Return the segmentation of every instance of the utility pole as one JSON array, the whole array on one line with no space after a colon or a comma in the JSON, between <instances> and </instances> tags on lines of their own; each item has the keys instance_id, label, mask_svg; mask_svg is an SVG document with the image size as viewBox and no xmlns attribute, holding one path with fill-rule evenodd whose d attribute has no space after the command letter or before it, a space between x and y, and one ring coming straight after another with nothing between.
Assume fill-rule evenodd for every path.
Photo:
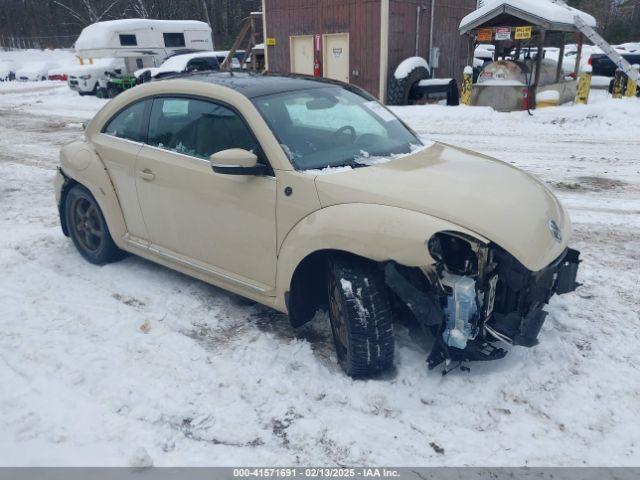
<instances>
[{"instance_id":1,"label":"utility pole","mask_svg":"<svg viewBox=\"0 0 640 480\"><path fill-rule=\"evenodd\" d=\"M211 30L211 37L212 35L211 41L212 49L215 49L214 40L213 27L210 16L208 7L207 0L201 0L201 4L204 16L207 23L210 26Z\"/></svg>"}]
</instances>

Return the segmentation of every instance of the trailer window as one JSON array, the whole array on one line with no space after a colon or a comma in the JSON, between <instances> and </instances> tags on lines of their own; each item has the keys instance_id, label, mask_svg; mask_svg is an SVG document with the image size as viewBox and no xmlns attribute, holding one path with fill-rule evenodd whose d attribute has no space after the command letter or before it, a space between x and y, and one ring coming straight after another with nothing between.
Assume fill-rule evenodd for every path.
<instances>
[{"instance_id":1,"label":"trailer window","mask_svg":"<svg viewBox=\"0 0 640 480\"><path fill-rule=\"evenodd\" d=\"M121 46L137 46L137 39L135 34L120 34L119 37Z\"/></svg>"},{"instance_id":2,"label":"trailer window","mask_svg":"<svg viewBox=\"0 0 640 480\"><path fill-rule=\"evenodd\" d=\"M185 47L185 39L183 33L163 33L164 39L165 47Z\"/></svg>"}]
</instances>

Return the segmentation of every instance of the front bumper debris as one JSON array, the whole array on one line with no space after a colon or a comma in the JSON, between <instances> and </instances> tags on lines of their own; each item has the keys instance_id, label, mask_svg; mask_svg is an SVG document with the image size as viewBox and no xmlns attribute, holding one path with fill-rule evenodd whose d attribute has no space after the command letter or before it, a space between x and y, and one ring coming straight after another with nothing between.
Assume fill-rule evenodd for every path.
<instances>
[{"instance_id":1,"label":"front bumper debris","mask_svg":"<svg viewBox=\"0 0 640 480\"><path fill-rule=\"evenodd\" d=\"M451 303L456 296L450 286L462 283L449 281L443 282L410 268L404 267L391 262L385 266L386 283L413 315L423 329L435 336L435 342L427 360L430 370L444 362L490 361L503 358L508 351L493 344L500 343L528 347L538 345L538 336L548 314L543 309L553 296L574 292L580 285L576 280L581 255L577 250L568 249L555 261L541 271L531 272L505 251L497 249L493 252L494 263L492 269L484 269L484 278L476 278L476 308L464 310L468 316L464 325L465 342L449 340L451 332L460 333L459 325L452 320L453 312L461 312L459 305ZM440 264L432 275L441 278L450 277Z\"/></svg>"}]
</instances>

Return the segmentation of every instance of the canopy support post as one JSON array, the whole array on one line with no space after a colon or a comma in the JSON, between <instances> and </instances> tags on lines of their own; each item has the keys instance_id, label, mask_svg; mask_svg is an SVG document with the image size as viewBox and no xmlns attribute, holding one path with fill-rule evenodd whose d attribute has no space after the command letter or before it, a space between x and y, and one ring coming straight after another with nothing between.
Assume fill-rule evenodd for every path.
<instances>
[{"instance_id":1,"label":"canopy support post","mask_svg":"<svg viewBox=\"0 0 640 480\"><path fill-rule=\"evenodd\" d=\"M582 54L584 37L582 33L578 31L577 36L577 52L574 72L577 78L578 74L579 76L580 70L581 58Z\"/></svg>"},{"instance_id":2,"label":"canopy support post","mask_svg":"<svg viewBox=\"0 0 640 480\"><path fill-rule=\"evenodd\" d=\"M542 28L539 32L538 41L538 47L536 60L535 65L535 77L532 95L533 99L532 105L534 110L535 109L537 101L536 99L539 82L540 81L542 60L544 53L544 48L546 33Z\"/></svg>"},{"instance_id":3,"label":"canopy support post","mask_svg":"<svg viewBox=\"0 0 640 480\"><path fill-rule=\"evenodd\" d=\"M560 32L560 48L559 52L557 69L556 74L556 78L555 82L558 83L560 82L563 71L563 63L565 51L565 42L566 38L564 32Z\"/></svg>"}]
</instances>

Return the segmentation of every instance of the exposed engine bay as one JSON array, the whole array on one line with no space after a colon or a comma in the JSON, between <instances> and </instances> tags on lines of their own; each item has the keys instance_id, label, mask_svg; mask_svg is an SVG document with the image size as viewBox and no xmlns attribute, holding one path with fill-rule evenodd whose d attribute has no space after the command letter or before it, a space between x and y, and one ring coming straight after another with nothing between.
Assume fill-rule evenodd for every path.
<instances>
[{"instance_id":1,"label":"exposed engine bay","mask_svg":"<svg viewBox=\"0 0 640 480\"><path fill-rule=\"evenodd\" d=\"M532 272L506 251L493 244L486 245L468 236L455 232L439 232L428 241L429 253L437 261L433 267L425 270L405 267L391 262L385 266L385 280L398 299L402 301L424 330L435 336L435 342L427 360L430 370L443 363L498 360L505 356L508 351L495 345L502 343L515 346L534 347L538 342L537 338L548 313L542 309L555 294L561 295L574 291L579 285L576 281L580 252L568 248L552 263L538 272Z\"/></svg>"}]
</instances>

